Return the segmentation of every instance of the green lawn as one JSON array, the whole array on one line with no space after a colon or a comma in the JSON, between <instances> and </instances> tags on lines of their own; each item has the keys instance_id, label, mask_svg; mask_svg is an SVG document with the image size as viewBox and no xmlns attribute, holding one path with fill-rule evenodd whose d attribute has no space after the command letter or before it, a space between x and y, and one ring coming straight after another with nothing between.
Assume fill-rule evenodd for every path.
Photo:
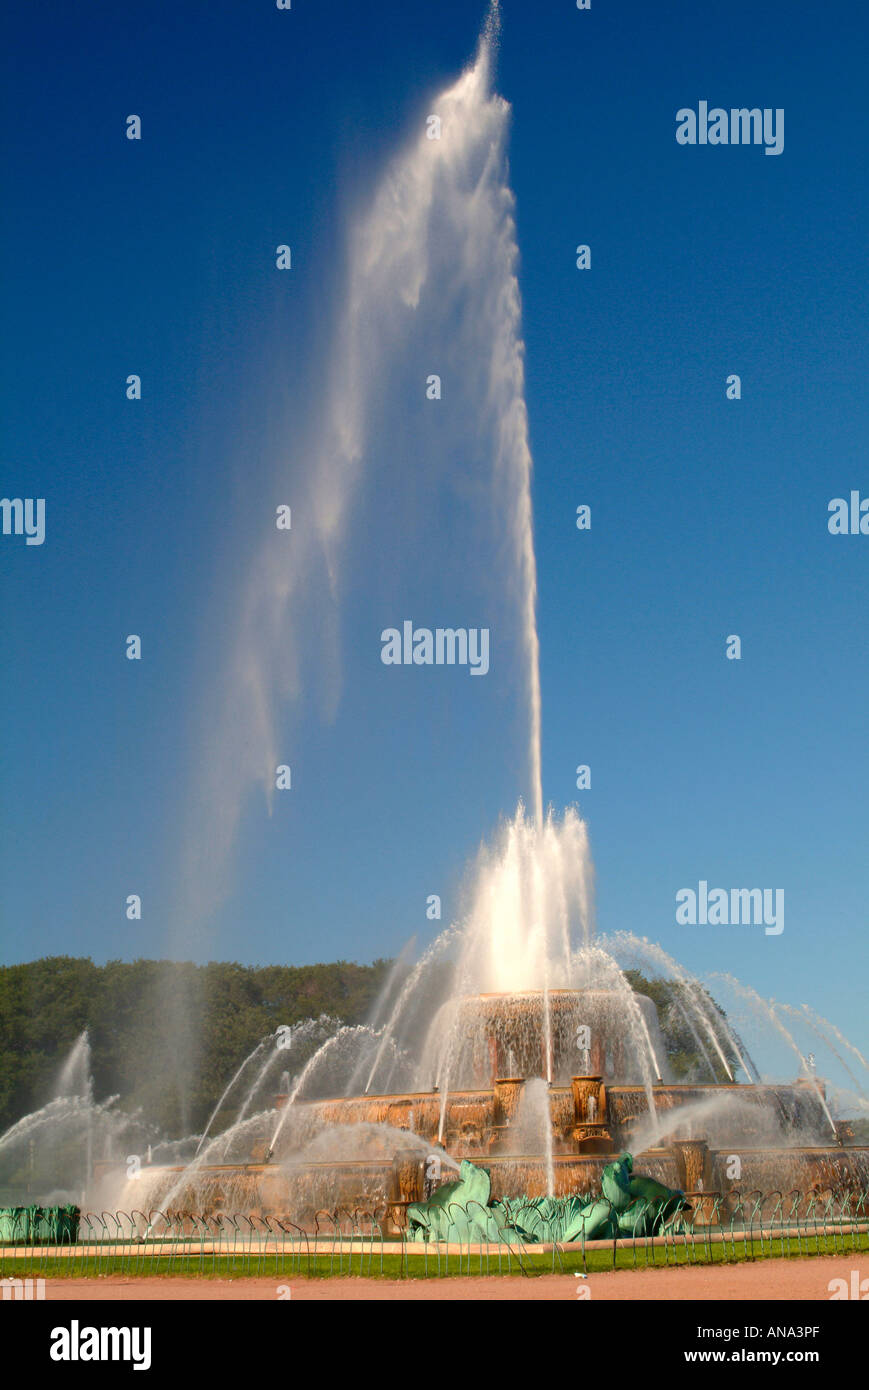
<instances>
[{"instance_id":1,"label":"green lawn","mask_svg":"<svg viewBox=\"0 0 869 1390\"><path fill-rule=\"evenodd\" d=\"M699 1236L692 1246L618 1246L614 1253L612 1248L554 1254L527 1248L519 1253L493 1249L487 1254L437 1256L435 1249L410 1248L404 1253L387 1243L383 1247L366 1245L340 1255L258 1255L255 1250L243 1255L200 1254L191 1250L171 1256L103 1253L61 1254L38 1250L16 1259L0 1252L0 1278L124 1276L209 1277L217 1278L272 1277L279 1280L290 1275L324 1278L351 1275L391 1279L475 1275L530 1277L548 1273L603 1272L614 1268L623 1269L740 1262L744 1260L869 1252L869 1235L832 1235L766 1240L728 1239L726 1243L706 1244Z\"/></svg>"}]
</instances>

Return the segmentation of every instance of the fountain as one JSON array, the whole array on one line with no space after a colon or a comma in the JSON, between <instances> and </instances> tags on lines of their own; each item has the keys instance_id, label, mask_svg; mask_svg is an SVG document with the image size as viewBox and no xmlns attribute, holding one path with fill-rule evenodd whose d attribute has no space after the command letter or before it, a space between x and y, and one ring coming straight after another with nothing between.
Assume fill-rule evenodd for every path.
<instances>
[{"instance_id":1,"label":"fountain","mask_svg":"<svg viewBox=\"0 0 869 1390\"><path fill-rule=\"evenodd\" d=\"M593 933L591 864L585 825L574 808L536 824L521 806L472 866L464 896L465 912L425 951L419 963L392 972L367 1026L320 1020L322 1042L296 1063L284 1030L257 1045L250 1057L279 1068L285 1079L271 1106L252 1115L248 1094L230 1127L200 1143L188 1163L153 1164L105 1205L283 1214L300 1224L314 1224L320 1208L380 1209L396 1222L468 1161L489 1171L491 1200L568 1196L596 1191L607 1168L629 1150L650 1179L688 1194L759 1190L864 1190L869 1184L869 1149L850 1142L846 1123L833 1117L835 1101L787 1024L793 1017L729 976L715 977L715 987L732 991L737 1007L726 1016L707 988L656 945L624 931L607 940ZM835 1029L807 1011L792 1011L831 1065L858 1089L869 1068L861 1054ZM796 1080L769 1077L741 1034L753 1022L761 1026L760 1049L782 1042L800 1063ZM849 1091L851 1113L869 1113L867 1100Z\"/></svg>"},{"instance_id":2,"label":"fountain","mask_svg":"<svg viewBox=\"0 0 869 1390\"><path fill-rule=\"evenodd\" d=\"M409 1205L421 1203L466 1162L487 1169L491 1200L573 1196L597 1191L606 1170L627 1151L637 1155L638 1169L667 1188L694 1195L753 1190L865 1190L869 1182L869 1148L848 1142L847 1126L833 1119L825 1082L807 1069L793 1081L734 1080L739 1043L728 1021L696 980L690 993L680 967L668 986L709 1044L696 1050L691 1077L673 1078L671 1012L630 987L627 976L601 941L571 953L572 987L451 995L468 942L454 933L457 959L442 1002L429 1000L430 1020L421 1023L419 991L398 990L404 1002L390 1017L391 1039L409 1084L397 1090L336 1094L333 1058L349 1038L353 1044L344 1057L346 1091L363 1058L376 1079L386 1031L338 1027L273 1099L273 1106L241 1120L205 1143L187 1163L153 1164L109 1200L123 1208L287 1214L297 1224L315 1226L318 1209L379 1210L399 1226ZM117 1175L117 1164L102 1169L106 1179ZM411 1034L423 1041L414 1054Z\"/></svg>"},{"instance_id":3,"label":"fountain","mask_svg":"<svg viewBox=\"0 0 869 1390\"><path fill-rule=\"evenodd\" d=\"M570 982L547 989L453 993L462 966L477 955L466 923L463 933L452 928L453 972L442 979L443 998L425 997L427 976L407 965L407 977L387 982L397 999L375 1006L389 1022L379 1029L349 1028L332 1018L297 1026L300 1036L326 1038L294 1069L286 1030L259 1042L231 1080L237 1090L234 1122L220 1133L149 1145L132 1168L128 1148L153 1130L109 1101L96 1103L89 1079L77 1079L74 1094L61 1094L0 1136L0 1169L10 1153L26 1168L29 1136L40 1135L40 1174L16 1191L15 1200L81 1199L94 1209L279 1215L313 1228L320 1210L381 1211L387 1229L402 1226L406 1214L471 1165L487 1170L490 1200L588 1196L627 1150L637 1156L638 1169L664 1187L693 1197L742 1191L864 1191L869 1183L869 1149L849 1141L847 1126L833 1117L825 1082L809 1069L791 1082L762 1080L752 1060L752 1079L734 1080L741 1041L710 995L676 963L665 985L681 1007L675 1011L632 989L609 946L635 957L647 944L622 933L616 943L592 942L569 953ZM673 1077L674 1023L690 1014L692 1035L708 1041L694 1053L691 1076ZM270 1104L248 1114L271 1065L281 1088ZM377 1076L394 1074L397 1058L407 1085L387 1092L376 1089ZM363 1071L374 1078L368 1092L335 1094L343 1067L345 1092ZM836 1042L857 1067L867 1068L837 1029ZM77 1073L88 1060L81 1042L77 1043ZM243 1088L237 1079L253 1070L257 1078ZM869 1111L864 1098L852 1096L858 1113ZM44 1162L47 1151L57 1158L50 1176Z\"/></svg>"},{"instance_id":4,"label":"fountain","mask_svg":"<svg viewBox=\"0 0 869 1390\"><path fill-rule=\"evenodd\" d=\"M320 1018L260 1041L231 1077L202 1135L149 1147L141 1163L95 1147L88 1201L104 1210L277 1214L313 1230L323 1207L382 1211L387 1229L401 1225L409 1208L424 1225L423 1203L446 1182L486 1191L486 1199L579 1197L614 1181L626 1194L631 1181L625 1151L636 1155L649 1183L690 1193L869 1188L869 1148L853 1144L832 1096L791 1031L804 1025L860 1092L866 1059L826 1019L775 1007L729 977L718 980L799 1062L796 1080L766 1079L733 1022L705 986L654 944L625 932L606 942L594 931L593 874L586 825L575 808L545 814L541 778L541 711L533 534L514 225L504 149L509 108L490 87L497 8L494 4L474 64L433 103L443 127L439 142L420 138L389 173L353 244L346 324L342 327L331 416L313 490L322 546L331 579L348 503L362 466L366 400L401 350L408 317L448 302L456 315L431 318L431 333L457 330L469 373L469 396L487 439L509 581L528 719L529 813L521 803L469 872L461 912L414 965L399 957L367 1026ZM269 738L268 698L282 683L251 635L237 666L258 698L249 723L235 715L245 704L227 700L238 736ZM271 647L300 576L254 569L251 604ZM93 1096L77 1082L78 1091L0 1136L0 1155L59 1113L95 1144ZM273 1076L281 1089L269 1105L254 1108ZM848 1107L866 1114L866 1096L849 1091ZM222 1130L217 1121L233 1097L235 1120ZM488 1180L479 1186L472 1169L486 1168ZM256 765L275 765L266 747ZM66 1070L80 1075L81 1051ZM448 292L436 276L448 266ZM318 1044L297 1053L298 1038Z\"/></svg>"}]
</instances>

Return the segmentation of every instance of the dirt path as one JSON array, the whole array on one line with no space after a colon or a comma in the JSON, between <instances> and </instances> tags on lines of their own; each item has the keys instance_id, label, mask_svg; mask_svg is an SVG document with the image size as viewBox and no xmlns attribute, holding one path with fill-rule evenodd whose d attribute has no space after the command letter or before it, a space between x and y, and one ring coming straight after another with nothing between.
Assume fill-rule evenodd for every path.
<instances>
[{"instance_id":1,"label":"dirt path","mask_svg":"<svg viewBox=\"0 0 869 1390\"><path fill-rule=\"evenodd\" d=\"M587 1285L591 1300L726 1300L829 1301L829 1282L836 1277L851 1283L852 1271L857 1269L860 1281L869 1279L869 1255L846 1255L803 1259L766 1260L729 1266L690 1266L650 1270L624 1270L592 1274L584 1281L569 1274L532 1277L474 1277L394 1281L362 1278L308 1279L293 1275L280 1282L273 1278L203 1279L168 1277L65 1279L46 1279L46 1299L54 1301L174 1300L179 1301L275 1300L289 1289L292 1300L347 1301L413 1300L538 1301L577 1300L577 1286Z\"/></svg>"}]
</instances>

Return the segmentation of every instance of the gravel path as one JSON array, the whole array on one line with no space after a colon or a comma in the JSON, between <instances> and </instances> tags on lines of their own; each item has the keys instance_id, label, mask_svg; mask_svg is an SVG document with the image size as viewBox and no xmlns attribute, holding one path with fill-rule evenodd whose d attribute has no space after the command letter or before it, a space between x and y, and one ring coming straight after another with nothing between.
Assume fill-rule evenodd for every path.
<instances>
[{"instance_id":1,"label":"gravel path","mask_svg":"<svg viewBox=\"0 0 869 1390\"><path fill-rule=\"evenodd\" d=\"M289 1289L292 1300L344 1301L421 1300L538 1301L577 1300L577 1286L587 1286L591 1300L746 1300L809 1301L830 1299L829 1282L837 1277L851 1283L852 1271L857 1270L861 1281L869 1279L869 1255L845 1255L746 1262L728 1266L688 1266L677 1268L599 1272L582 1281L569 1274L532 1277L472 1277L399 1281L359 1278L308 1279L289 1275L280 1285L274 1278L202 1279L115 1276L86 1279L47 1279L45 1299L55 1301L196 1300L200 1301L277 1300L279 1288ZM869 1298L869 1282L863 1297Z\"/></svg>"}]
</instances>

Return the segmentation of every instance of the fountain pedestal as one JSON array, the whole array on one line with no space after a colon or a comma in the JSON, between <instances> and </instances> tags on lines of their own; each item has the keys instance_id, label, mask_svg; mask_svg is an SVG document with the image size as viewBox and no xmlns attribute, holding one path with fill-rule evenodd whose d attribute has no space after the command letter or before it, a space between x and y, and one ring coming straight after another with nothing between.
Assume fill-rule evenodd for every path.
<instances>
[{"instance_id":1,"label":"fountain pedestal","mask_svg":"<svg viewBox=\"0 0 869 1390\"><path fill-rule=\"evenodd\" d=\"M708 1146L705 1140L673 1140L670 1147L676 1158L681 1188L686 1193L695 1193L707 1190L710 1184L711 1169Z\"/></svg>"},{"instance_id":2,"label":"fountain pedestal","mask_svg":"<svg viewBox=\"0 0 869 1390\"><path fill-rule=\"evenodd\" d=\"M517 1077L509 1077L494 1080L495 1106L495 1122L497 1126L507 1126L513 1122L518 1109L521 1091L525 1078Z\"/></svg>"},{"instance_id":3,"label":"fountain pedestal","mask_svg":"<svg viewBox=\"0 0 869 1390\"><path fill-rule=\"evenodd\" d=\"M409 1204L423 1201L426 1196L426 1159L419 1154L418 1150L405 1149L397 1151L393 1157L389 1178L389 1200L384 1227L389 1234L396 1235L404 1228L406 1208Z\"/></svg>"},{"instance_id":4,"label":"fountain pedestal","mask_svg":"<svg viewBox=\"0 0 869 1390\"><path fill-rule=\"evenodd\" d=\"M613 1141L607 1120L606 1088L600 1074L571 1077L571 1081L574 1115L574 1122L570 1136L578 1153L610 1153L613 1149Z\"/></svg>"}]
</instances>

